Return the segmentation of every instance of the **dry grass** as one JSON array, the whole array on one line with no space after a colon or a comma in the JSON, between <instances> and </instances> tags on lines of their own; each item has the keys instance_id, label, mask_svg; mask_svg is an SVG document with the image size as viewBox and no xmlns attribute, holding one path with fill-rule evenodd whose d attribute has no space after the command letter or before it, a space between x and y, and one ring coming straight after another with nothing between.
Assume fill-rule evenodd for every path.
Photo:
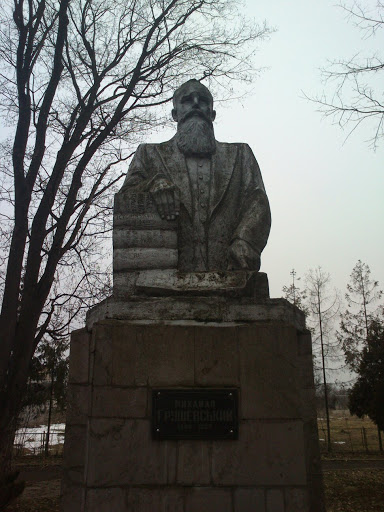
<instances>
[{"instance_id":1,"label":"dry grass","mask_svg":"<svg viewBox=\"0 0 384 512\"><path fill-rule=\"evenodd\" d=\"M332 451L337 452L368 452L370 453L379 452L379 444L377 428L375 424L367 417L361 419L350 415L348 411L337 410L330 413L330 425L331 433ZM327 449L327 434L325 414L319 414L318 421L318 426L320 442L320 448L324 453Z\"/></svg>"},{"instance_id":2,"label":"dry grass","mask_svg":"<svg viewBox=\"0 0 384 512\"><path fill-rule=\"evenodd\" d=\"M27 486L23 493L7 510L7 512L59 512L60 480L52 480L48 481L27 483Z\"/></svg>"},{"instance_id":3,"label":"dry grass","mask_svg":"<svg viewBox=\"0 0 384 512\"><path fill-rule=\"evenodd\" d=\"M324 474L325 492L327 508L327 512L384 512L384 470L369 470L330 471Z\"/></svg>"}]
</instances>

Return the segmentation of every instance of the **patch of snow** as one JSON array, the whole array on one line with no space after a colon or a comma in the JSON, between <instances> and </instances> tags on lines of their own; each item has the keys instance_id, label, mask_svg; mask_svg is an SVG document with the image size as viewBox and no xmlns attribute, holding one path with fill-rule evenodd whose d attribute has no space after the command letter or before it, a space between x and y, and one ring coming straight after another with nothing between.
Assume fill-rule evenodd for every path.
<instances>
[{"instance_id":1,"label":"patch of snow","mask_svg":"<svg viewBox=\"0 0 384 512\"><path fill-rule=\"evenodd\" d=\"M17 445L21 446L33 453L43 449L45 439L47 432L47 425L42 425L32 428L24 428L17 430L14 443ZM61 423L59 424L52 424L50 428L50 435L49 442L50 446L64 443L65 428L65 424Z\"/></svg>"}]
</instances>

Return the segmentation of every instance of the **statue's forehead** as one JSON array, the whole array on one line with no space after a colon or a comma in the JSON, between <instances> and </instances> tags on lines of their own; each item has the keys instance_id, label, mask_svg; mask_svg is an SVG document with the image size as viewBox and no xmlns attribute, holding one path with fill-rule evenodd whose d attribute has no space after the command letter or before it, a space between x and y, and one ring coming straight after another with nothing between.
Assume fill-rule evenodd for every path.
<instances>
[{"instance_id":1,"label":"statue's forehead","mask_svg":"<svg viewBox=\"0 0 384 512\"><path fill-rule=\"evenodd\" d=\"M206 97L213 101L212 95L211 94L207 88L200 84L196 83L191 83L184 86L183 86L181 90L177 96L177 98L181 98L188 95L193 93L197 93L201 96Z\"/></svg>"}]
</instances>

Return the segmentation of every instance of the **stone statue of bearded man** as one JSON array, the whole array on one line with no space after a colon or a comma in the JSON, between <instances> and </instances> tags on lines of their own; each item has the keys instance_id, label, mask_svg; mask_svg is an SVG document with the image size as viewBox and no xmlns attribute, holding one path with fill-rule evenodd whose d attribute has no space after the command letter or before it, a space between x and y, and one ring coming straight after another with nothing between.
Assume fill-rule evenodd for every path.
<instances>
[{"instance_id":1,"label":"stone statue of bearded man","mask_svg":"<svg viewBox=\"0 0 384 512\"><path fill-rule=\"evenodd\" d=\"M216 114L213 108L213 98L208 88L193 78L180 86L174 93L172 116L177 125L177 134L169 141L158 144L143 144L139 146L131 163L122 192L131 189L150 192L161 217L170 221L178 220L178 270L185 272L240 270L258 271L260 267L260 255L266 244L271 224L270 209L258 164L249 146L242 143L222 143L215 140L213 124Z\"/></svg>"}]
</instances>

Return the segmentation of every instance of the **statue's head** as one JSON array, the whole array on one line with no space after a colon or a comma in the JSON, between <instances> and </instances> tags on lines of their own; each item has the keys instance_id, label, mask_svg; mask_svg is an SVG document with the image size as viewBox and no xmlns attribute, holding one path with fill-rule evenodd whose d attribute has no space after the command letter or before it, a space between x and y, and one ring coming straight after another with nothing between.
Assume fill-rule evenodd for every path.
<instances>
[{"instance_id":1,"label":"statue's head","mask_svg":"<svg viewBox=\"0 0 384 512\"><path fill-rule=\"evenodd\" d=\"M200 115L205 116L208 121L213 122L216 116L216 112L213 109L213 98L208 88L195 79L191 79L180 86L175 92L173 96L173 105L172 116L174 120L179 123L189 116Z\"/></svg>"},{"instance_id":2,"label":"statue's head","mask_svg":"<svg viewBox=\"0 0 384 512\"><path fill-rule=\"evenodd\" d=\"M173 120L177 122L177 141L179 149L187 156L210 156L216 151L216 145L213 128L213 122L217 114L213 109L213 98L208 88L195 79L192 79L181 85L175 92L173 98L173 107L172 114Z\"/></svg>"}]
</instances>

